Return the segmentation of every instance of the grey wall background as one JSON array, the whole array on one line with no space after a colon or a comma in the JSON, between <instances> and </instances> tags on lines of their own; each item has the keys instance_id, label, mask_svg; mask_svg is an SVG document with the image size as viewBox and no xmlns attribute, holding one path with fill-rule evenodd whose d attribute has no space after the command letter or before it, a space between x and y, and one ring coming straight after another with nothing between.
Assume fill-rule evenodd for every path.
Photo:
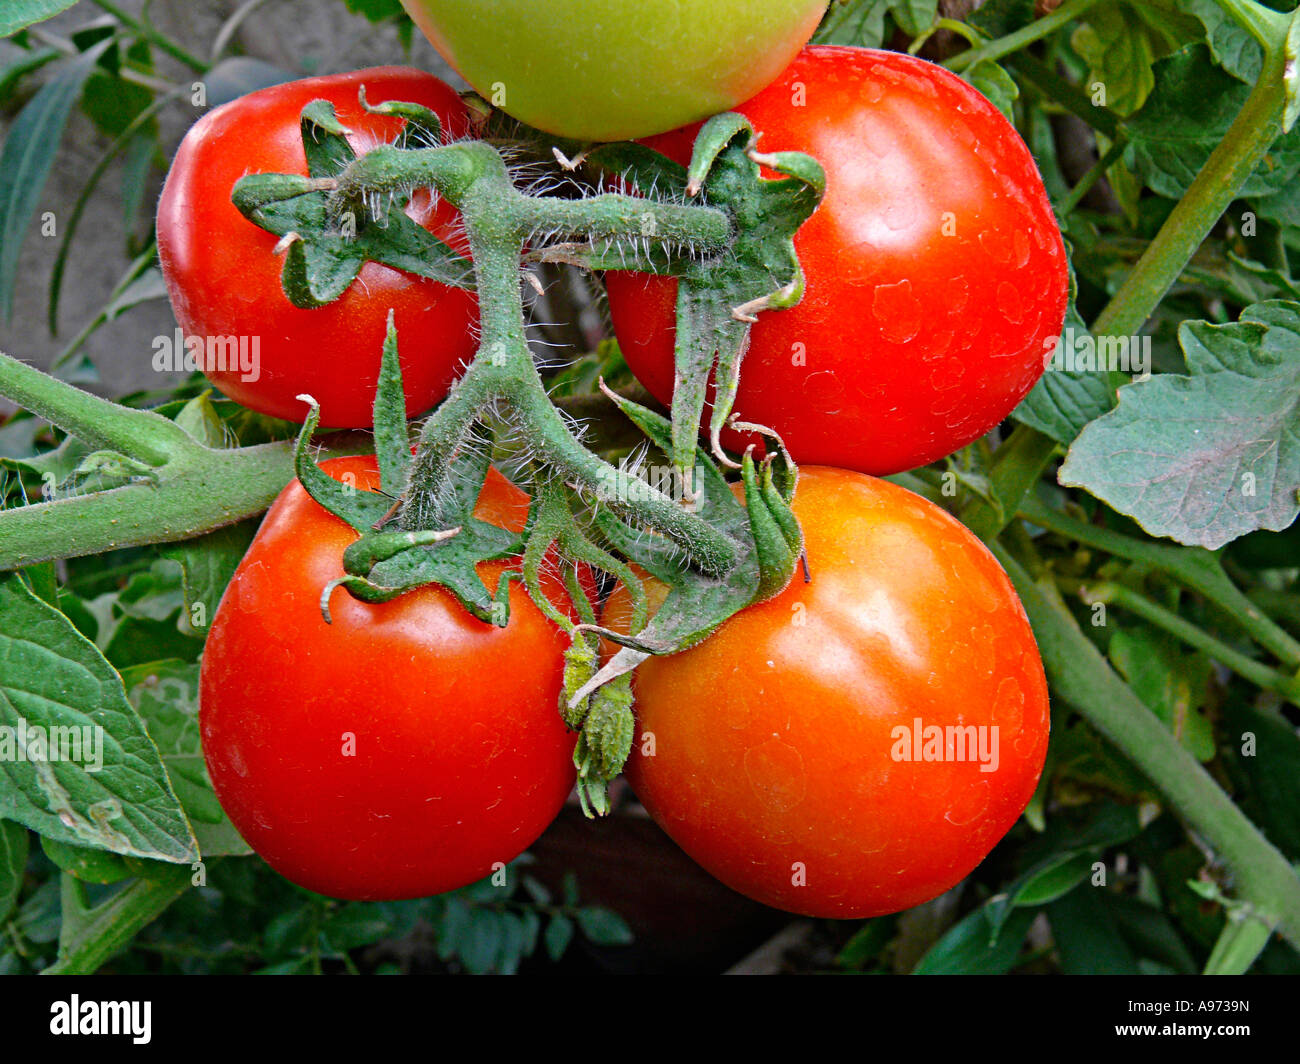
<instances>
[{"instance_id":1,"label":"grey wall background","mask_svg":"<svg viewBox=\"0 0 1300 1064\"><path fill-rule=\"evenodd\" d=\"M60 239L40 235L39 215L51 210L59 221L66 218L108 142L84 115L75 110L38 209L38 221L23 244L12 319L0 322L0 350L43 368L98 313L129 263L121 202L121 166L112 165L86 208L64 277L58 338L51 337L46 324L47 290ZM148 11L155 25L194 54L208 57L223 25L239 8L251 7L224 54L241 54L276 65L296 76L333 73L377 65L407 63L436 73L459 87L464 86L417 32L407 53L393 25L374 26L348 11L340 0L210 0L153 0ZM176 323L166 300L142 304L102 327L83 348L100 373L100 381L87 386L107 396L168 386L150 366L153 338L172 332ZM191 106L187 96L160 114L163 149L169 161L188 127L204 112ZM104 15L98 7L84 0L64 14L42 25L43 30L63 37ZM186 85L196 80L189 69L155 49L159 76ZM166 172L155 169L146 198L147 209L155 205ZM117 0L121 10L138 16L145 0ZM0 68L18 49L0 40ZM0 137L6 133L15 113L0 113Z\"/></svg>"}]
</instances>

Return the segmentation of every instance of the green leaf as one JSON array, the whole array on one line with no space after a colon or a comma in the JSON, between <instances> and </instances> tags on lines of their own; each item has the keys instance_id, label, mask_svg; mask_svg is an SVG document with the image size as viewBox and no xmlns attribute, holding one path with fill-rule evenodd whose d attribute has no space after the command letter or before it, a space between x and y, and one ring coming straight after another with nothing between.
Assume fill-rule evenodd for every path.
<instances>
[{"instance_id":1,"label":"green leaf","mask_svg":"<svg viewBox=\"0 0 1300 1064\"><path fill-rule=\"evenodd\" d=\"M187 401L172 419L179 425L196 441L210 448L221 448L228 445L223 423L212 402L210 389Z\"/></svg>"},{"instance_id":2,"label":"green leaf","mask_svg":"<svg viewBox=\"0 0 1300 1064\"><path fill-rule=\"evenodd\" d=\"M826 45L849 45L863 47L878 48L883 43L885 34L885 19L891 0L835 0L813 38L812 43Z\"/></svg>"},{"instance_id":3,"label":"green leaf","mask_svg":"<svg viewBox=\"0 0 1300 1064\"><path fill-rule=\"evenodd\" d=\"M1300 861L1300 735L1281 714L1234 701L1226 705L1224 729L1233 761L1244 778L1244 791L1249 797L1253 813L1271 840L1293 861Z\"/></svg>"},{"instance_id":4,"label":"green leaf","mask_svg":"<svg viewBox=\"0 0 1300 1064\"><path fill-rule=\"evenodd\" d=\"M1069 274L1070 295L1061 335L1058 339L1043 374L1030 392L1012 413L1012 417L1063 444L1069 445L1087 424L1109 411L1114 404L1109 385L1108 372L1110 345L1099 344L1079 314L1075 303L1076 281L1072 265Z\"/></svg>"},{"instance_id":5,"label":"green leaf","mask_svg":"<svg viewBox=\"0 0 1300 1064\"><path fill-rule=\"evenodd\" d=\"M22 903L14 920L15 926L25 940L41 945L57 941L61 925L60 902L60 889L61 877L53 877L42 884Z\"/></svg>"},{"instance_id":6,"label":"green leaf","mask_svg":"<svg viewBox=\"0 0 1300 1064\"><path fill-rule=\"evenodd\" d=\"M1071 46L1089 66L1088 82L1082 87L1091 95L1097 85L1105 89L1104 105L1123 116L1131 114L1142 106L1155 85L1153 62L1186 39L1183 33L1167 24L1167 13L1158 9L1166 5L1159 0L1142 0L1134 4L1127 0L1105 0L1085 13L1082 24L1073 32Z\"/></svg>"},{"instance_id":7,"label":"green leaf","mask_svg":"<svg viewBox=\"0 0 1300 1064\"><path fill-rule=\"evenodd\" d=\"M145 722L158 748L172 785L191 824L202 859L220 856L242 856L253 853L226 816L215 795L202 752L199 727L199 665L174 661L163 661L124 670L123 681L129 701Z\"/></svg>"},{"instance_id":8,"label":"green leaf","mask_svg":"<svg viewBox=\"0 0 1300 1064\"><path fill-rule=\"evenodd\" d=\"M137 246L135 236L138 230L141 211L144 205L148 182L158 147L156 130L145 129L138 132L131 137L123 159L122 194L123 227L128 239L128 246L134 250Z\"/></svg>"},{"instance_id":9,"label":"green leaf","mask_svg":"<svg viewBox=\"0 0 1300 1064\"><path fill-rule=\"evenodd\" d=\"M16 749L0 759L0 814L59 841L107 849L117 853L181 862L194 861L198 853L195 839L145 725L127 700L122 681L97 650L61 613L37 599L18 577L11 576L0 581L0 723ZM68 759L16 760L18 727L77 729L44 735L84 741L89 734L102 762L97 771L90 771L96 758L68 743L60 744Z\"/></svg>"},{"instance_id":10,"label":"green leaf","mask_svg":"<svg viewBox=\"0 0 1300 1064\"><path fill-rule=\"evenodd\" d=\"M499 943L498 954L493 963L493 969L500 974L516 974L521 960L528 954L529 931L522 916L509 911L503 911L500 915L501 933Z\"/></svg>"},{"instance_id":11,"label":"green leaf","mask_svg":"<svg viewBox=\"0 0 1300 1064\"><path fill-rule=\"evenodd\" d=\"M890 0L891 13L901 29L912 38L918 36L933 24L937 16L938 0Z\"/></svg>"},{"instance_id":12,"label":"green leaf","mask_svg":"<svg viewBox=\"0 0 1300 1064\"><path fill-rule=\"evenodd\" d=\"M1112 634L1109 649L1109 658L1137 695L1177 735L1184 746L1200 761L1208 762L1216 755L1212 724L1204 714L1212 671L1210 660L1200 653L1183 651L1181 643L1168 634L1142 624L1127 624Z\"/></svg>"},{"instance_id":13,"label":"green leaf","mask_svg":"<svg viewBox=\"0 0 1300 1064\"><path fill-rule=\"evenodd\" d=\"M1172 199L1180 199L1221 142L1252 89L1213 64L1205 45L1188 45L1156 64L1156 86L1145 106L1126 123L1130 143L1124 155L1138 176L1155 192ZM1278 137L1261 163L1239 190L1241 197L1264 196L1280 191L1300 170L1300 130Z\"/></svg>"},{"instance_id":14,"label":"green leaf","mask_svg":"<svg viewBox=\"0 0 1300 1064\"><path fill-rule=\"evenodd\" d=\"M835 958L835 962L838 967L854 970L861 970L877 957L895 935L897 928L897 919L894 915L866 920L844 945Z\"/></svg>"},{"instance_id":15,"label":"green leaf","mask_svg":"<svg viewBox=\"0 0 1300 1064\"><path fill-rule=\"evenodd\" d=\"M399 0L345 0L347 9L355 14L361 15L373 23L404 16L405 12Z\"/></svg>"},{"instance_id":16,"label":"green leaf","mask_svg":"<svg viewBox=\"0 0 1300 1064\"><path fill-rule=\"evenodd\" d=\"M504 933L501 914L492 909L472 908L468 924L462 931L457 952L461 962L470 974L486 974L492 971L501 950Z\"/></svg>"},{"instance_id":17,"label":"green leaf","mask_svg":"<svg viewBox=\"0 0 1300 1064\"><path fill-rule=\"evenodd\" d=\"M62 870L85 882L104 884L116 883L134 874L122 856L102 850L68 844L47 838L41 838L42 850Z\"/></svg>"},{"instance_id":18,"label":"green leaf","mask_svg":"<svg viewBox=\"0 0 1300 1064\"><path fill-rule=\"evenodd\" d=\"M452 895L445 897L445 906L441 916L436 925L437 953L440 960L447 961L457 954L462 937L470 922L470 907L461 898Z\"/></svg>"},{"instance_id":19,"label":"green leaf","mask_svg":"<svg viewBox=\"0 0 1300 1064\"><path fill-rule=\"evenodd\" d=\"M50 18L74 6L77 0L6 0L5 10L0 13L0 38L8 37L29 26Z\"/></svg>"},{"instance_id":20,"label":"green leaf","mask_svg":"<svg viewBox=\"0 0 1300 1064\"><path fill-rule=\"evenodd\" d=\"M997 933L991 935L990 924L982 908L969 914L946 932L942 937L919 961L912 975L1003 974L1014 967L1030 925L1035 917L1034 910L1018 908L1010 915Z\"/></svg>"},{"instance_id":21,"label":"green leaf","mask_svg":"<svg viewBox=\"0 0 1300 1064\"><path fill-rule=\"evenodd\" d=\"M991 60L985 60L976 64L964 73L963 77L992 102L1009 121L1015 121L1014 103L1019 96L1019 87L1007 72L997 63Z\"/></svg>"},{"instance_id":22,"label":"green leaf","mask_svg":"<svg viewBox=\"0 0 1300 1064\"><path fill-rule=\"evenodd\" d=\"M8 105L16 90L26 76L41 68L51 61L60 57L61 53L51 47L41 50L21 53L12 62L0 69L0 107Z\"/></svg>"},{"instance_id":23,"label":"green leaf","mask_svg":"<svg viewBox=\"0 0 1300 1064\"><path fill-rule=\"evenodd\" d=\"M1082 826L1071 824L1067 830L1058 822L1026 850L1027 859L1031 854L1042 855L1002 892L990 899L984 910L992 932L996 935L1013 909L1044 905L1068 893L1090 874L1094 863L1107 848L1124 843L1138 835L1140 828L1136 815L1130 808L1109 804L1099 806L1089 822Z\"/></svg>"},{"instance_id":24,"label":"green leaf","mask_svg":"<svg viewBox=\"0 0 1300 1064\"><path fill-rule=\"evenodd\" d=\"M627 945L634 940L632 930L618 914L601 907L586 907L576 911L575 916L582 933L594 944L604 946Z\"/></svg>"},{"instance_id":25,"label":"green leaf","mask_svg":"<svg viewBox=\"0 0 1300 1064\"><path fill-rule=\"evenodd\" d=\"M565 953L573 937L574 931L574 923L566 916L558 913L553 915L543 934L543 940L548 955L552 961L558 963Z\"/></svg>"},{"instance_id":26,"label":"green leaf","mask_svg":"<svg viewBox=\"0 0 1300 1064\"><path fill-rule=\"evenodd\" d=\"M6 319L12 315L13 289L23 240L40 199L54 160L70 111L99 58L112 42L107 39L66 63L23 109L11 126L0 154L0 309Z\"/></svg>"},{"instance_id":27,"label":"green leaf","mask_svg":"<svg viewBox=\"0 0 1300 1064\"><path fill-rule=\"evenodd\" d=\"M221 598L250 544L259 524L258 518L213 531L197 538L163 548L162 555L179 563L183 571L184 605L189 625L197 631L206 631L211 625Z\"/></svg>"},{"instance_id":28,"label":"green leaf","mask_svg":"<svg viewBox=\"0 0 1300 1064\"><path fill-rule=\"evenodd\" d=\"M1088 425L1073 444L1058 475L1062 485L1081 487L1137 521L1150 534L1215 549L1244 534L1262 528L1278 531L1292 524L1300 508L1300 303L1272 301L1248 307L1235 325L1184 322L1178 331L1190 376L1164 374L1120 389L1118 408Z\"/></svg>"},{"instance_id":29,"label":"green leaf","mask_svg":"<svg viewBox=\"0 0 1300 1064\"><path fill-rule=\"evenodd\" d=\"M381 905L365 903L351 903L330 914L322 928L322 934L330 947L340 952L345 952L382 941L391 935L393 925L388 911Z\"/></svg>"},{"instance_id":30,"label":"green leaf","mask_svg":"<svg viewBox=\"0 0 1300 1064\"><path fill-rule=\"evenodd\" d=\"M1121 894L1112 893L1107 895L1107 907L1112 920L1132 950L1140 957L1149 958L1165 965L1178 974L1194 974L1198 966L1171 920L1162 911L1138 899Z\"/></svg>"},{"instance_id":31,"label":"green leaf","mask_svg":"<svg viewBox=\"0 0 1300 1064\"><path fill-rule=\"evenodd\" d=\"M1215 61L1232 75L1250 86L1258 81L1262 69L1263 55L1261 47L1251 34L1233 18L1217 0L1184 0L1185 9L1203 24L1208 44Z\"/></svg>"},{"instance_id":32,"label":"green leaf","mask_svg":"<svg viewBox=\"0 0 1300 1064\"><path fill-rule=\"evenodd\" d=\"M1137 961L1118 929L1106 906L1107 893L1104 889L1083 885L1049 905L1047 909L1062 969L1065 974L1138 974Z\"/></svg>"},{"instance_id":33,"label":"green leaf","mask_svg":"<svg viewBox=\"0 0 1300 1064\"><path fill-rule=\"evenodd\" d=\"M100 132L110 139L118 139L137 117L150 106L155 96L149 89L124 79L117 71L123 67L148 75L154 74L149 44L137 41L128 48L113 72L103 69L104 62L87 79L81 99L81 108ZM156 132L156 121L146 125L145 132ZM117 55L115 51L107 54L105 60Z\"/></svg>"},{"instance_id":34,"label":"green leaf","mask_svg":"<svg viewBox=\"0 0 1300 1064\"><path fill-rule=\"evenodd\" d=\"M9 821L0 821L0 923L6 921L16 902L23 884L29 848L29 834L25 826Z\"/></svg>"}]
</instances>

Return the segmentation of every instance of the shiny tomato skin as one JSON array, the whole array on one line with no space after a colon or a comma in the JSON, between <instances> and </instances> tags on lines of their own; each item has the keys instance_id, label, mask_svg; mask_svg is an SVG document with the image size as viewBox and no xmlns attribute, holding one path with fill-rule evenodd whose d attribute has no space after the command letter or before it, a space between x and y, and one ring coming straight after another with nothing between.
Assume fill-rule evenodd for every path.
<instances>
[{"instance_id":1,"label":"shiny tomato skin","mask_svg":"<svg viewBox=\"0 0 1300 1064\"><path fill-rule=\"evenodd\" d=\"M1042 374L1048 345L1061 331L1069 289L1063 242L1035 163L1015 130L980 92L939 66L898 53L818 45L804 50L777 82L737 109L755 123L762 151L798 150L816 156L828 174L825 200L794 240L808 283L802 302L795 308L761 313L744 360L736 408L743 420L770 426L781 434L796 460L883 475L930 463L981 436L1009 414ZM673 393L676 280L611 272L606 279L617 340L635 375L664 403ZM651 141L653 147L683 162L688 159L695 130L682 130Z\"/></svg>"},{"instance_id":2,"label":"shiny tomato skin","mask_svg":"<svg viewBox=\"0 0 1300 1064\"><path fill-rule=\"evenodd\" d=\"M405 8L438 51L482 96L523 122L550 133L579 140L610 141L652 135L727 110L773 81L815 31L828 0L536 0L401 0Z\"/></svg>"},{"instance_id":3,"label":"shiny tomato skin","mask_svg":"<svg viewBox=\"0 0 1300 1064\"><path fill-rule=\"evenodd\" d=\"M473 351L478 304L471 293L368 261L341 298L321 308L303 309L291 305L281 286L282 256L273 252L278 238L244 218L230 201L231 189L244 175L261 172L308 173L300 129L301 108L318 98L332 102L356 152L393 140L403 130L402 120L365 113L357 98L362 85L371 104L397 99L423 104L441 116L447 136L464 136L470 131L470 115L456 92L433 76L410 68L383 67L274 85L211 110L187 133L172 164L158 207L159 260L180 328L186 336L258 338L259 375L215 368L206 375L224 394L261 413L302 422L309 408L296 396L309 393L320 403L323 424L335 427L370 427L389 308L394 309L409 414L426 412L442 398ZM407 209L411 217L462 253L466 251L458 211L420 191Z\"/></svg>"},{"instance_id":4,"label":"shiny tomato skin","mask_svg":"<svg viewBox=\"0 0 1300 1064\"><path fill-rule=\"evenodd\" d=\"M495 862L509 862L533 842L557 815L573 785L573 739L558 715L565 641L516 583L511 585L509 625L502 629L477 621L442 588L426 587L384 604L363 604L340 589L331 597L333 624L325 624L318 605L323 586L342 573L341 551L356 538L353 530L318 506L295 480L274 504L220 603L202 660L200 724L205 758L219 801L245 840L282 875L311 890L339 898L373 900L421 897L455 889L491 874ZM478 516L506 527L523 528L528 497L493 470L479 499ZM378 485L374 457L333 459L323 464L330 475L365 489ZM505 563L484 563L478 571L491 588ZM557 601L567 601L557 577L546 586Z\"/></svg>"},{"instance_id":5,"label":"shiny tomato skin","mask_svg":"<svg viewBox=\"0 0 1300 1064\"><path fill-rule=\"evenodd\" d=\"M637 731L627 777L653 818L697 862L732 889L777 908L818 917L863 918L906 909L943 893L969 874L1016 821L1034 792L1045 758L1049 726L1047 689L1039 654L1024 611L1003 569L977 539L946 512L902 488L848 470L806 467L793 506L804 527L812 580L797 576L781 595L736 614L702 644L675 656L647 660L634 674ZM927 726L997 727L997 769L982 773L977 745L965 760L902 760L916 748L897 745L918 719ZM620 587L607 606L606 621L617 630L627 621L629 600ZM983 732L989 754L993 730Z\"/></svg>"}]
</instances>

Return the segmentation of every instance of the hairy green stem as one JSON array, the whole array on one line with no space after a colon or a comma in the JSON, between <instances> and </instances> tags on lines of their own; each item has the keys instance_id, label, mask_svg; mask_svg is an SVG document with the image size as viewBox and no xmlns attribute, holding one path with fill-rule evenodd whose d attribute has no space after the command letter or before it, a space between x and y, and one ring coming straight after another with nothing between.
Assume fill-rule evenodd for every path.
<instances>
[{"instance_id":1,"label":"hairy green stem","mask_svg":"<svg viewBox=\"0 0 1300 1064\"><path fill-rule=\"evenodd\" d=\"M0 571L18 569L52 559L91 555L121 548L185 540L262 513L295 476L292 441L228 450L212 450L191 441L190 450L158 470L156 480L0 511ZM337 445L326 449L328 455L361 453L374 445L367 435L356 434L337 438Z\"/></svg>"},{"instance_id":2,"label":"hairy green stem","mask_svg":"<svg viewBox=\"0 0 1300 1064\"><path fill-rule=\"evenodd\" d=\"M0 353L0 393L94 448L115 451L150 467L138 481L112 489L47 501L0 512L0 572L54 559L95 554L118 548L188 539L263 512L283 487L294 479L293 444L288 441L237 449L215 449L201 445L175 423L154 412L124 407L86 392ZM332 453L359 453L374 445L367 435L334 436Z\"/></svg>"},{"instance_id":3,"label":"hairy green stem","mask_svg":"<svg viewBox=\"0 0 1300 1064\"><path fill-rule=\"evenodd\" d=\"M123 407L81 390L0 352L0 393L34 414L45 419L94 448L112 450L153 465L162 465L195 443L180 426L155 413Z\"/></svg>"},{"instance_id":4,"label":"hairy green stem","mask_svg":"<svg viewBox=\"0 0 1300 1064\"><path fill-rule=\"evenodd\" d=\"M411 472L411 486L399 518L406 527L424 527L437 518L438 499L446 498L456 448L467 438L490 400L498 400L517 417L537 458L574 487L596 495L616 479L618 471L582 445L548 397L528 351L519 275L523 242L536 230L597 239L626 237L717 248L730 237L731 223L723 212L711 208L662 204L630 196L606 195L578 202L528 198L515 190L500 156L485 143L402 152L373 152L359 160L340 178L340 196L354 196L428 181L461 210L470 244L480 305L481 340L477 355L445 404L427 421ZM610 509L625 519L648 526L680 543L691 561L710 574L721 575L738 563L739 547L705 521L659 491L648 487L637 500L607 500Z\"/></svg>"}]
</instances>

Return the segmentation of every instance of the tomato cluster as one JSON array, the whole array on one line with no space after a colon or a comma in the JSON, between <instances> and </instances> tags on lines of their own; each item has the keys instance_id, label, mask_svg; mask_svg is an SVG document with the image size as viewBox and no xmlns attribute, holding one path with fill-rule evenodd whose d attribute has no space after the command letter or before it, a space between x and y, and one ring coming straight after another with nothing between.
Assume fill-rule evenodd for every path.
<instances>
[{"instance_id":1,"label":"tomato cluster","mask_svg":"<svg viewBox=\"0 0 1300 1064\"><path fill-rule=\"evenodd\" d=\"M637 724L627 775L644 806L688 853L734 889L786 910L832 917L870 916L924 902L964 878L1013 824L1033 794L1045 757L1048 721L1045 676L1026 617L1006 575L974 536L938 506L872 476L909 469L955 451L1004 419L1042 372L1045 342L1059 334L1066 302L1066 254L1032 158L1012 127L971 85L921 59L864 49L804 48L825 3L673 4L673 32L655 25L671 5L642 5L603 24L598 43L578 56L581 1L569 0L542 21L505 17L522 4L498 0L495 37L440 0L403 0L435 44L488 97L499 69L511 70L500 107L544 130L578 138L655 135L649 144L685 162L697 127L673 128L736 104L761 133L763 151L808 151L826 168L828 197L795 239L808 290L797 308L764 313L753 329L735 409L747 420L775 428L804 469L793 506L804 531L809 578L734 616L694 649L645 662L634 675ZM321 617L320 589L343 574L341 555L356 534L293 483L274 504L221 602L202 661L202 732L207 764L222 805L250 844L289 879L339 898L400 898L444 891L483 877L524 850L554 818L574 783L574 738L557 714L566 641L516 582L504 629L475 620L435 585L378 605L336 595L331 625ZM259 335L259 378L210 370L214 384L254 410L301 420L303 392L316 397L329 426L368 426L386 317L395 311L410 414L437 404L474 348L473 295L370 262L340 300L316 310L291 306L282 290L276 240L233 208L229 189L246 172L307 172L298 115L309 100L331 100L357 151L395 137L402 120L359 109L356 94L425 104L453 137L470 132L467 107L450 88L424 73L386 68L266 89L212 112L186 138L165 188L158 221L163 268L182 329L199 336ZM673 397L675 280L613 272L606 276L615 329L631 369L662 402ZM478 517L520 530L529 499L494 471L480 495ZM407 214L457 247L455 211L416 195ZM363 490L379 484L374 459L335 459L325 470ZM728 7L744 8L752 35L723 39L712 30ZM605 605L604 622L616 630L629 622L629 594L620 587ZM491 587L509 562L489 562L479 572ZM687 65L668 78L665 48ZM571 78L556 66L569 53L577 64Z\"/></svg>"}]
</instances>

